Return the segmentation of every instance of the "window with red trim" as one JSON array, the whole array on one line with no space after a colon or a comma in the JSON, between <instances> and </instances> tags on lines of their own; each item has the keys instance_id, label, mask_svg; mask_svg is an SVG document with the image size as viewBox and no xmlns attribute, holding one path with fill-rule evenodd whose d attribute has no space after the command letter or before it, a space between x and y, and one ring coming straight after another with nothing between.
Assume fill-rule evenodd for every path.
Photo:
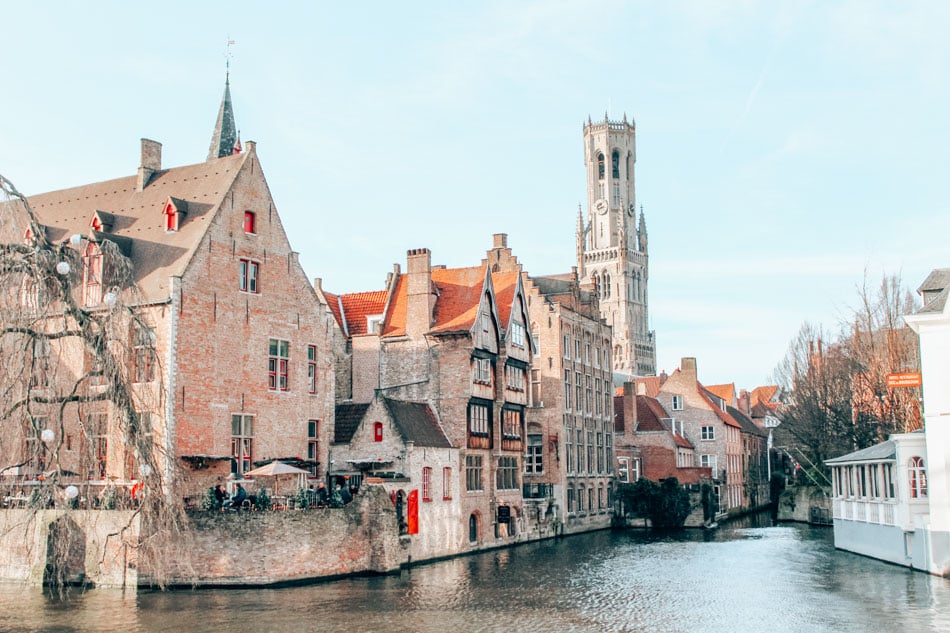
<instances>
[{"instance_id":1,"label":"window with red trim","mask_svg":"<svg viewBox=\"0 0 950 633\"><path fill-rule=\"evenodd\" d=\"M383 442L383 424L380 422L374 422L374 442Z\"/></svg>"},{"instance_id":2,"label":"window with red trim","mask_svg":"<svg viewBox=\"0 0 950 633\"><path fill-rule=\"evenodd\" d=\"M245 233L254 234L256 233L255 226L255 220L256 220L254 212L250 211L245 211L244 213L243 228Z\"/></svg>"},{"instance_id":3,"label":"window with red trim","mask_svg":"<svg viewBox=\"0 0 950 633\"><path fill-rule=\"evenodd\" d=\"M259 263L248 259L240 258L239 265L240 276L239 289L244 292L255 293L259 293L259 286L258 282L259 272Z\"/></svg>"},{"instance_id":4,"label":"window with red trim","mask_svg":"<svg viewBox=\"0 0 950 633\"><path fill-rule=\"evenodd\" d=\"M431 490L432 486L432 467L424 467L422 473L422 500L425 502L431 502L432 500Z\"/></svg>"}]
</instances>

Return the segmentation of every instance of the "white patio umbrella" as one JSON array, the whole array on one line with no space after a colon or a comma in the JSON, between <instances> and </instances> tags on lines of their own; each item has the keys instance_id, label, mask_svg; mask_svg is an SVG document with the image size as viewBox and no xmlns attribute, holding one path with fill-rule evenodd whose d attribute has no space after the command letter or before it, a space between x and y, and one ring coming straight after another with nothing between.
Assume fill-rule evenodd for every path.
<instances>
[{"instance_id":1,"label":"white patio umbrella","mask_svg":"<svg viewBox=\"0 0 950 633\"><path fill-rule=\"evenodd\" d=\"M309 474L308 471L304 470L283 462L275 460L265 465L244 473L244 477L253 477L271 476L275 478L275 485L274 494L277 494L277 483L279 475L296 475L298 478L298 483L302 488L305 484L305 477Z\"/></svg>"}]
</instances>

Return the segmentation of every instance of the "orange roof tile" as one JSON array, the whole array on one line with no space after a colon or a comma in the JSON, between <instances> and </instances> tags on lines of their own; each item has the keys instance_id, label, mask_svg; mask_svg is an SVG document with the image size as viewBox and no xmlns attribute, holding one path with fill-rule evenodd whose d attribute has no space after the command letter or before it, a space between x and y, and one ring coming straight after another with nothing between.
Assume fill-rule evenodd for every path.
<instances>
[{"instance_id":1,"label":"orange roof tile","mask_svg":"<svg viewBox=\"0 0 950 633\"><path fill-rule=\"evenodd\" d=\"M350 293L340 296L340 302L342 306L342 316L345 320L346 330L350 336L368 334L368 327L367 316L382 315L386 303L387 293L386 290L364 292Z\"/></svg>"},{"instance_id":2,"label":"orange roof tile","mask_svg":"<svg viewBox=\"0 0 950 633\"><path fill-rule=\"evenodd\" d=\"M735 383L727 383L729 384L711 385L705 388L727 402L727 405L731 405L735 398Z\"/></svg>"},{"instance_id":3,"label":"orange roof tile","mask_svg":"<svg viewBox=\"0 0 950 633\"><path fill-rule=\"evenodd\" d=\"M741 429L741 424L734 419L731 415L721 409L721 407L715 402L706 388L702 384L697 381L697 388L698 392L707 402L720 420L726 424Z\"/></svg>"},{"instance_id":4,"label":"orange roof tile","mask_svg":"<svg viewBox=\"0 0 950 633\"><path fill-rule=\"evenodd\" d=\"M750 394L750 404L753 405L759 401L770 408L779 403L773 402L773 399L776 395L778 391L778 385L768 385L766 386L759 386L752 390Z\"/></svg>"}]
</instances>

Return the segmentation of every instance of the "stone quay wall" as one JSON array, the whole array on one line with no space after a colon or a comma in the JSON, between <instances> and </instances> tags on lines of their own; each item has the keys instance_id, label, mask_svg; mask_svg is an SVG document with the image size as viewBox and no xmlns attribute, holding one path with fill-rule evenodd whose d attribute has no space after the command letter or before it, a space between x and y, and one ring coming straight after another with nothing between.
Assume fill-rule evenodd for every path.
<instances>
[{"instance_id":1,"label":"stone quay wall","mask_svg":"<svg viewBox=\"0 0 950 633\"><path fill-rule=\"evenodd\" d=\"M165 583L174 586L256 586L294 583L364 573L386 573L397 570L408 560L408 543L400 540L395 510L389 497L380 486L366 486L348 507L252 512L189 512L192 531L188 549L178 561L167 561Z\"/></svg>"},{"instance_id":2,"label":"stone quay wall","mask_svg":"<svg viewBox=\"0 0 950 633\"><path fill-rule=\"evenodd\" d=\"M795 486L785 489L779 498L777 518L780 521L790 521L824 525L831 525L832 507L832 501L830 490L814 486Z\"/></svg>"},{"instance_id":3,"label":"stone quay wall","mask_svg":"<svg viewBox=\"0 0 950 633\"><path fill-rule=\"evenodd\" d=\"M157 561L139 560L137 548L140 530L139 516L133 511L3 509L0 513L0 580L40 586L46 573L49 543L68 548L64 570L67 581L94 586L132 589L149 586L260 586L295 583L367 573L390 573L409 561L409 537L400 537L394 505L381 486L366 486L347 507L298 510L222 512L189 511L186 533L165 549Z\"/></svg>"}]
</instances>

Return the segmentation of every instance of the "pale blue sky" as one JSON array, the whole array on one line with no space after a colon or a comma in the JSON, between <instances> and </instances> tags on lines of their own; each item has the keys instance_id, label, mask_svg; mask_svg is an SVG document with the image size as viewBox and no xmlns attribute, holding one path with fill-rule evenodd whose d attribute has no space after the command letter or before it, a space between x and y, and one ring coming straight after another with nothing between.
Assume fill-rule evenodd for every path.
<instances>
[{"instance_id":1,"label":"pale blue sky","mask_svg":"<svg viewBox=\"0 0 950 633\"><path fill-rule=\"evenodd\" d=\"M141 136L161 141L166 167L204 161L223 87L225 41L234 38L230 83L241 138L255 142L278 209L307 273L335 293L380 289L394 262L404 265L407 248L430 247L435 264L475 265L500 231L531 275L567 272L574 263L576 212L585 195L581 125L588 117L635 117L638 137L637 202L645 208L650 242L650 312L657 338L659 368L673 371L682 356L698 356L700 379L707 384L734 382L749 388L765 382L804 320L830 325L846 314L866 269L875 280L884 272L900 273L913 289L933 267L950 265L950 225L946 189L950 140L950 2L455 2L267 3L257 2L31 3L0 0L3 92L0 108L0 172L29 195L135 173Z\"/></svg>"}]
</instances>

